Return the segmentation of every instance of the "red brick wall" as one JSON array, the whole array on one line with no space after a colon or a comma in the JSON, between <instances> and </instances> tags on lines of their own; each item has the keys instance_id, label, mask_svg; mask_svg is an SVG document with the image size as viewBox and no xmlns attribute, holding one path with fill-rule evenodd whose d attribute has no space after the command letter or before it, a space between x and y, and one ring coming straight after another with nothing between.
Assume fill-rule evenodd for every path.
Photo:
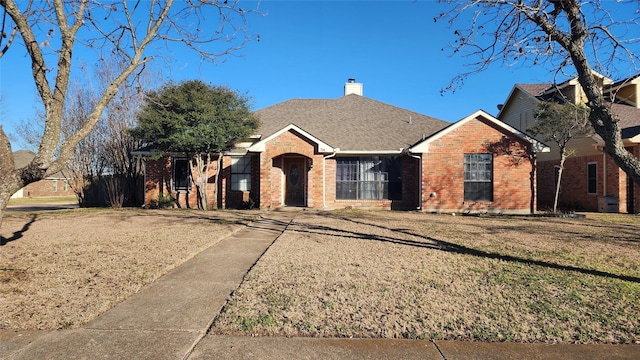
<instances>
[{"instance_id":1,"label":"red brick wall","mask_svg":"<svg viewBox=\"0 0 640 360\"><path fill-rule=\"evenodd\" d=\"M167 156L156 160L150 159L146 159L145 164L145 191L144 202L146 206L150 206L153 202L158 200L160 194L167 195L171 195L176 201L178 207L193 208L197 208L197 191L194 182L190 191L173 191L171 182L172 176L171 166L172 164L171 157ZM207 183L208 181L207 194L209 207L215 208L218 203L215 197L215 189L214 185L215 179L215 173L217 166L217 161L213 158L209 169ZM194 163L193 174L194 181L199 175L197 168Z\"/></svg>"},{"instance_id":2,"label":"red brick wall","mask_svg":"<svg viewBox=\"0 0 640 360\"><path fill-rule=\"evenodd\" d=\"M329 157L325 160L323 154L317 154L315 144L294 131L289 131L273 139L266 146L265 151L260 154L259 167L260 171L259 184L259 208L272 208L284 206L284 184L285 180L283 167L287 157L304 157L310 166L304 178L306 189L306 206L313 208L335 208L356 207L361 208L404 209L417 207L418 203L417 198L419 177L418 173L419 161L404 155L402 164L403 170L403 200L398 201L384 200L380 201L370 200L336 200L335 184L336 174L336 162L335 157Z\"/></svg>"},{"instance_id":3,"label":"red brick wall","mask_svg":"<svg viewBox=\"0 0 640 360\"><path fill-rule=\"evenodd\" d=\"M327 158L326 201L327 208L345 208L382 209L394 209L403 210L416 209L419 204L418 198L419 186L419 160L403 154L401 159L402 163L402 199L398 200L348 200L336 199L336 162L335 158Z\"/></svg>"},{"instance_id":4,"label":"red brick wall","mask_svg":"<svg viewBox=\"0 0 640 360\"><path fill-rule=\"evenodd\" d=\"M442 136L430 144L428 153L423 154L422 163L422 205L423 211L448 212L482 211L495 212L529 213L535 200L535 193L532 189L531 175L532 165L528 158L528 145L513 136L507 136L489 122L478 120L468 122ZM464 202L464 153L493 153L493 202Z\"/></svg>"},{"instance_id":5,"label":"red brick wall","mask_svg":"<svg viewBox=\"0 0 640 360\"><path fill-rule=\"evenodd\" d=\"M257 155L246 154L251 157L251 191L243 191L231 190L231 156L224 156L220 178L220 188L221 190L218 195L218 202L223 208L236 209L245 207L244 203L252 199L256 207L258 206L256 193L257 195L259 192L259 181L258 179L259 173L258 169L259 159Z\"/></svg>"},{"instance_id":6,"label":"red brick wall","mask_svg":"<svg viewBox=\"0 0 640 360\"><path fill-rule=\"evenodd\" d=\"M558 209L565 211L598 211L598 199L607 194L603 194L604 179L603 178L603 158L600 154L582 157L570 157L565 162L561 181L561 185L558 203ZM559 165L559 160L540 162L538 166L538 178L539 208L545 210L549 210L553 208L554 193L554 168ZM611 159L607 159L607 193L614 195L618 193L618 187L617 168L611 168ZM588 182L587 171L589 163L595 163L597 167L596 182L596 193L592 194L588 194Z\"/></svg>"},{"instance_id":7,"label":"red brick wall","mask_svg":"<svg viewBox=\"0 0 640 360\"><path fill-rule=\"evenodd\" d=\"M606 156L606 160L603 160L603 155L591 155L593 156L571 157L566 160L561 182L561 187L559 199L559 206L560 210L584 211L600 211L599 203L605 195L614 196L618 201L618 212L628 212L627 203L627 175L618 167L610 156ZM553 185L554 179L553 170L555 166L559 165L559 161L547 161L538 163L538 192L539 200L538 205L540 209L551 209L553 205L553 198L554 192ZM587 167L589 163L597 163L597 186L595 194L588 194L587 189ZM640 187L634 184L633 199L634 210L638 213L640 202ZM637 157L640 155L638 146L627 149ZM606 161L606 191L604 191L604 165Z\"/></svg>"},{"instance_id":8,"label":"red brick wall","mask_svg":"<svg viewBox=\"0 0 640 360\"><path fill-rule=\"evenodd\" d=\"M259 203L260 208L272 208L284 206L284 172L283 168L285 157L304 157L307 162L307 170L302 178L306 189L306 207L322 208L322 164L323 156L316 153L316 145L296 132L292 130L280 135L266 144L265 151L260 154L259 167L260 172L259 183L260 194Z\"/></svg>"},{"instance_id":9,"label":"red brick wall","mask_svg":"<svg viewBox=\"0 0 640 360\"><path fill-rule=\"evenodd\" d=\"M29 197L48 197L71 196L75 195L73 191L65 179L46 179L33 183L32 183L23 188L22 196L26 198Z\"/></svg>"}]
</instances>

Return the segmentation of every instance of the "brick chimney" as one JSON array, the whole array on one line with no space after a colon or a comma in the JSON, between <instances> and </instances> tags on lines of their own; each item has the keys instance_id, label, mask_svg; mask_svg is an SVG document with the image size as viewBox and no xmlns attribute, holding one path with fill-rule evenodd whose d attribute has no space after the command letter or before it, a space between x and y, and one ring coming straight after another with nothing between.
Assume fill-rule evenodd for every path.
<instances>
[{"instance_id":1,"label":"brick chimney","mask_svg":"<svg viewBox=\"0 0 640 360\"><path fill-rule=\"evenodd\" d=\"M344 95L355 94L361 96L363 96L363 84L361 83L357 83L355 79L356 78L349 78L347 82L344 86Z\"/></svg>"}]
</instances>

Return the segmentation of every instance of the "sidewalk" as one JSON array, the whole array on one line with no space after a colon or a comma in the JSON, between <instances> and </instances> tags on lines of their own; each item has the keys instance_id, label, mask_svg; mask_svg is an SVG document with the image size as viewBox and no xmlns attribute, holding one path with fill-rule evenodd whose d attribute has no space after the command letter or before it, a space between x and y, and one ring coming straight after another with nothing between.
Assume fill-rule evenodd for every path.
<instances>
[{"instance_id":1,"label":"sidewalk","mask_svg":"<svg viewBox=\"0 0 640 360\"><path fill-rule=\"evenodd\" d=\"M285 229L295 214L288 212L270 212L266 216L201 253L80 329L76 330L0 332L0 359L7 359L283 359L522 359L640 359L640 346L515 344L505 343L433 342L422 340L350 339L215 336L206 334L213 321L224 305L229 296L239 285L247 272Z\"/></svg>"}]
</instances>

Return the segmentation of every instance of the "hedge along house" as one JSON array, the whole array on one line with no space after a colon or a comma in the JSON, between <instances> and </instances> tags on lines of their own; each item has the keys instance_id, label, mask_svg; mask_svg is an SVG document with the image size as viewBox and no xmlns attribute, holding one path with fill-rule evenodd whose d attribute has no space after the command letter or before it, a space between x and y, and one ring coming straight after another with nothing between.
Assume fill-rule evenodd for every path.
<instances>
[{"instance_id":1,"label":"hedge along house","mask_svg":"<svg viewBox=\"0 0 640 360\"><path fill-rule=\"evenodd\" d=\"M344 88L344 96L337 99L294 99L256 111L261 123L258 135L235 144L234 149L222 154L223 158L216 207L236 208L249 201L262 209L290 206L316 208L350 208L415 209L430 211L485 211L529 213L536 194L531 184L536 152L545 147L482 111L453 124L361 96L363 85L350 78ZM189 170L182 171L175 155L173 160L167 157L146 167L147 203L157 198L160 188L177 195L177 184L182 183L181 190L189 192Z\"/></svg>"}]
</instances>

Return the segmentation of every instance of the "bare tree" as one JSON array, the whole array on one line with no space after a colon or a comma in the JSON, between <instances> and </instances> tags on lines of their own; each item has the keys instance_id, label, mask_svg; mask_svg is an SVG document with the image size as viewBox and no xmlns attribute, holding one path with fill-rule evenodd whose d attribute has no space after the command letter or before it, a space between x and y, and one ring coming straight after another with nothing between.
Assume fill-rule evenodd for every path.
<instances>
[{"instance_id":1,"label":"bare tree","mask_svg":"<svg viewBox=\"0 0 640 360\"><path fill-rule=\"evenodd\" d=\"M122 0L104 3L91 0L70 0L30 1L0 0L3 12L12 21L5 23L1 33L17 31L31 62L33 80L44 108L45 120L37 154L29 165L20 169L15 169L9 139L0 126L0 224L10 196L24 186L64 169L78 143L92 131L101 118L107 105L116 95L120 86L129 76L137 74L145 65L162 56L169 43L197 52L203 60L213 61L243 46L249 38L245 26L246 16L253 11L240 8L237 0L204 0L184 2L169 0L135 1ZM74 62L73 53L78 54L81 47L91 50L100 57L115 56L125 64L120 71L113 74L99 94L86 123L76 131L62 140L63 115ZM15 40L9 50L16 50Z\"/></svg>"},{"instance_id":2,"label":"bare tree","mask_svg":"<svg viewBox=\"0 0 640 360\"><path fill-rule=\"evenodd\" d=\"M100 129L102 138L100 150L106 162L107 172L111 178L107 180L107 201L111 206L118 207L125 205L136 205L142 200L137 198L140 194L137 189L143 179L142 170L142 158L131 155L133 151L142 147L143 143L132 136L129 130L135 126L137 121L137 115L142 105L144 94L142 89L151 87L152 79L151 73L147 70L134 79L130 79L121 84L119 94L107 105ZM113 59L100 60L97 73L98 83L103 83L126 65Z\"/></svg>"},{"instance_id":3,"label":"bare tree","mask_svg":"<svg viewBox=\"0 0 640 360\"><path fill-rule=\"evenodd\" d=\"M445 91L454 90L471 74L483 71L496 62L513 66L549 66L556 70L556 75L566 72L575 73L588 101L586 105L590 108L589 122L595 131L605 141L604 149L614 160L636 183L640 185L640 161L624 148L618 118L611 112L611 103L607 101L594 71L611 77L630 78L638 72L640 58L630 47L640 42L637 31L640 12L611 11L611 7L621 7L620 3L638 8L640 4L636 1L618 1L614 3L597 0L590 1L570 0L441 0L452 5L452 11L442 15L435 20L447 19L457 38L453 46L453 51L475 60L468 65L469 70L456 77Z\"/></svg>"},{"instance_id":4,"label":"bare tree","mask_svg":"<svg viewBox=\"0 0 640 360\"><path fill-rule=\"evenodd\" d=\"M574 150L568 147L570 141L574 138L588 136L592 134L593 130L588 121L589 115L589 110L583 107L568 102L561 104L549 101L545 101L538 104L535 123L527 129L531 134L540 136L546 141L551 141L558 146L560 158L554 197L553 212L557 213L558 202L561 186L562 176L566 159L574 153Z\"/></svg>"},{"instance_id":5,"label":"bare tree","mask_svg":"<svg viewBox=\"0 0 640 360\"><path fill-rule=\"evenodd\" d=\"M149 86L152 78L148 70L134 78L129 78L120 85L118 93L106 107L103 115L90 134L78 143L63 172L81 207L105 204L101 196L105 198L109 206L138 205L138 187L142 178L142 159L132 156L132 151L142 147L142 143L129 134L129 129L135 126L137 113L140 108L143 95L141 88ZM62 128L62 141L86 124L90 116L90 111L95 105L100 88L114 73L120 70L123 65L113 58L100 60L96 65L95 81L91 81L90 71L83 71L84 79L72 81L69 87ZM44 113L39 113L36 118L21 122L17 128L18 136L31 148L37 148L42 134L42 124L45 118ZM97 90L90 84L96 83Z\"/></svg>"},{"instance_id":6,"label":"bare tree","mask_svg":"<svg viewBox=\"0 0 640 360\"><path fill-rule=\"evenodd\" d=\"M94 179L99 178L107 167L106 157L102 153L101 149L103 142L102 132L105 126L103 121L99 121L94 128L94 130L77 143L76 147L72 151L69 160L64 168L63 173L67 179L70 187L76 196L79 205L83 207L87 205L86 191ZM84 126L90 120L91 112L97 102L97 95L95 90L89 87L83 87L83 82L74 82L70 87L66 102L62 126L62 138L66 139Z\"/></svg>"}]
</instances>

